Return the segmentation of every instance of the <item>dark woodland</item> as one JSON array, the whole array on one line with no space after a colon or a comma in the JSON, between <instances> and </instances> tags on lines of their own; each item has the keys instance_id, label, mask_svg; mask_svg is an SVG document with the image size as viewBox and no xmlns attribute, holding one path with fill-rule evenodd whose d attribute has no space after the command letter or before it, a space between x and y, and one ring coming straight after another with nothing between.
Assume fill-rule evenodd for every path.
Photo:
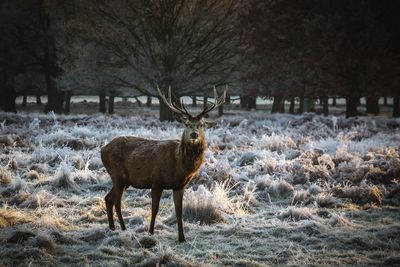
<instances>
[{"instance_id":1,"label":"dark woodland","mask_svg":"<svg viewBox=\"0 0 400 267\"><path fill-rule=\"evenodd\" d=\"M183 96L193 97L193 102L208 100L212 86L221 87L227 85L231 88L230 95L240 99L239 107L247 109L256 108L256 98L273 99L272 112L300 113L314 111L314 103L319 103L325 116L329 114L329 104L334 105L337 98L345 98L345 113L347 117L362 115L357 109L361 98L365 99L365 113L379 114L380 109L379 98L386 104L391 97L392 116L399 117L400 25L397 1L317 1L313 0L299 1L276 0L270 1L125 1L121 0L105 1L47 1L43 0L15 1L4 0L1 4L1 20L0 33L2 37L0 62L1 78L1 110L17 112L16 97L22 96L26 105L26 96L36 96L40 104L40 96L47 96L47 101L42 108L43 112L70 113L71 96L90 95L99 97L99 111L113 113L115 97L157 96L154 88L157 84L164 89L171 86L176 103ZM173 120L172 115L161 101L160 120ZM285 101L290 105L285 111ZM300 106L294 109L295 101Z\"/></svg>"}]
</instances>

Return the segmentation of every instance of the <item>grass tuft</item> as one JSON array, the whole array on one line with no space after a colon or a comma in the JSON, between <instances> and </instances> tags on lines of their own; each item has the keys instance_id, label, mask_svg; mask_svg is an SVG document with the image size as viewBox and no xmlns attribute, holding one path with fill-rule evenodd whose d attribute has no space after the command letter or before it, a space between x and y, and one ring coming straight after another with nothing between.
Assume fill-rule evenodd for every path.
<instances>
[{"instance_id":1,"label":"grass tuft","mask_svg":"<svg viewBox=\"0 0 400 267\"><path fill-rule=\"evenodd\" d=\"M377 186L373 185L369 185L365 183L360 184L362 185L356 186L352 186L348 185L344 186L335 186L332 190L333 195L341 198L345 198L350 199L354 202L361 205L373 203L373 204L382 205L383 198L383 194Z\"/></svg>"},{"instance_id":2,"label":"grass tuft","mask_svg":"<svg viewBox=\"0 0 400 267\"><path fill-rule=\"evenodd\" d=\"M293 186L286 181L284 180L275 180L277 181L272 181L268 190L270 193L276 196L285 196L294 191L294 190Z\"/></svg>"},{"instance_id":3,"label":"grass tuft","mask_svg":"<svg viewBox=\"0 0 400 267\"><path fill-rule=\"evenodd\" d=\"M334 197L330 194L324 193L320 193L322 194L318 194L315 199L316 202L319 207L328 208L332 208L339 207L341 206L340 201L340 200Z\"/></svg>"},{"instance_id":4,"label":"grass tuft","mask_svg":"<svg viewBox=\"0 0 400 267\"><path fill-rule=\"evenodd\" d=\"M290 207L285 211L281 212L278 217L282 220L284 220L285 219L294 221L305 220L313 218L310 208L302 207Z\"/></svg>"},{"instance_id":5,"label":"grass tuft","mask_svg":"<svg viewBox=\"0 0 400 267\"><path fill-rule=\"evenodd\" d=\"M43 174L48 173L49 169L47 164L39 163L35 164L34 164L29 167L29 170L32 170Z\"/></svg>"},{"instance_id":6,"label":"grass tuft","mask_svg":"<svg viewBox=\"0 0 400 267\"><path fill-rule=\"evenodd\" d=\"M310 195L308 191L302 190L298 190L300 191L294 191L293 196L291 201L291 205L294 205L298 203L305 203L309 202L310 198Z\"/></svg>"},{"instance_id":7,"label":"grass tuft","mask_svg":"<svg viewBox=\"0 0 400 267\"><path fill-rule=\"evenodd\" d=\"M52 251L56 248L56 244L52 237L50 235L44 234L38 234L35 239L34 244L34 246L41 248L44 248L48 250Z\"/></svg>"},{"instance_id":8,"label":"grass tuft","mask_svg":"<svg viewBox=\"0 0 400 267\"><path fill-rule=\"evenodd\" d=\"M29 239L35 237L35 235L32 231L28 230L19 230L12 232L8 238L7 239L7 243L21 243L28 240Z\"/></svg>"},{"instance_id":9,"label":"grass tuft","mask_svg":"<svg viewBox=\"0 0 400 267\"><path fill-rule=\"evenodd\" d=\"M25 214L20 211L13 208L9 208L6 204L4 206L0 208L0 229L1 229L8 226L13 226L19 224L28 222L32 222L32 218L29 216Z\"/></svg>"},{"instance_id":10,"label":"grass tuft","mask_svg":"<svg viewBox=\"0 0 400 267\"><path fill-rule=\"evenodd\" d=\"M38 172L34 170L31 170L26 173L25 174L25 179L31 181L39 180L40 178L40 176Z\"/></svg>"},{"instance_id":11,"label":"grass tuft","mask_svg":"<svg viewBox=\"0 0 400 267\"><path fill-rule=\"evenodd\" d=\"M204 187L200 185L196 191L191 190L189 189L186 194L186 200L184 201L183 212L183 218L190 222L198 222L201 224L210 224L226 222L219 208L216 200L212 193Z\"/></svg>"},{"instance_id":12,"label":"grass tuft","mask_svg":"<svg viewBox=\"0 0 400 267\"><path fill-rule=\"evenodd\" d=\"M5 185L7 185L11 183L12 181L12 176L10 171L6 168L2 166L0 166L0 184Z\"/></svg>"},{"instance_id":13,"label":"grass tuft","mask_svg":"<svg viewBox=\"0 0 400 267\"><path fill-rule=\"evenodd\" d=\"M57 187L62 188L72 189L78 191L79 191L77 186L73 179L72 174L71 176L72 166L65 161L62 161L59 166L56 172L55 176L53 180L53 184Z\"/></svg>"}]
</instances>

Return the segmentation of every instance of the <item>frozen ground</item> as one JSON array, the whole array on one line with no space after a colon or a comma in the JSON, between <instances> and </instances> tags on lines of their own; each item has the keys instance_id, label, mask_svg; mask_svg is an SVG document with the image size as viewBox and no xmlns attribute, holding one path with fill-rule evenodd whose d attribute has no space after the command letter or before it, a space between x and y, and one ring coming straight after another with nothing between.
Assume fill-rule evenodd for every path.
<instances>
[{"instance_id":1,"label":"frozen ground","mask_svg":"<svg viewBox=\"0 0 400 267\"><path fill-rule=\"evenodd\" d=\"M155 111L145 109L141 117L93 116L80 115L60 116L37 114L0 114L0 266L41 266L54 265L93 266L196 266L333 265L400 265L400 120L376 117L345 119L341 117L324 117L308 114L302 116L280 115L269 115L264 112L244 113L220 118L216 127L207 131L209 146L204 163L199 174L186 190L184 202L184 223L187 243L178 243L170 191L164 191L154 237L148 234L151 201L148 190L128 189L123 200L123 213L128 231L109 231L103 198L112 186L100 160L99 148L115 136L129 134L159 139L180 137L181 129L177 123L158 123Z\"/></svg>"}]
</instances>

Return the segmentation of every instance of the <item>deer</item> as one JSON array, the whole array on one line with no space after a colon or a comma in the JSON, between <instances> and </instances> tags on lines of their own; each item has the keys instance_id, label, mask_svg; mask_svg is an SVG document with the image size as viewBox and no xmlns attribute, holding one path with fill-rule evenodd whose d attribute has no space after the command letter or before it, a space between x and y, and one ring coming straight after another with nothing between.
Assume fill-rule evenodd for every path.
<instances>
[{"instance_id":1,"label":"deer","mask_svg":"<svg viewBox=\"0 0 400 267\"><path fill-rule=\"evenodd\" d=\"M207 147L205 136L205 128L210 124L203 117L211 111L224 104L227 88L219 97L214 85L214 103L210 105L206 104L202 112L195 116L190 115L182 101L181 108L171 100L171 90L170 86L166 97L157 85L157 90L160 98L173 113L176 120L185 126L180 140L156 140L133 136L118 136L101 148L101 159L112 181L112 188L105 198L107 214L110 229L115 230L113 215L113 207L115 206L116 213L122 230L126 229L121 212L121 201L124 191L130 186L140 189L151 189L151 219L149 233L154 234L155 221L159 208L159 203L163 190L173 190L173 198L178 228L178 242L185 242L182 219L182 205L185 186L194 178L204 160L204 153Z\"/></svg>"}]
</instances>

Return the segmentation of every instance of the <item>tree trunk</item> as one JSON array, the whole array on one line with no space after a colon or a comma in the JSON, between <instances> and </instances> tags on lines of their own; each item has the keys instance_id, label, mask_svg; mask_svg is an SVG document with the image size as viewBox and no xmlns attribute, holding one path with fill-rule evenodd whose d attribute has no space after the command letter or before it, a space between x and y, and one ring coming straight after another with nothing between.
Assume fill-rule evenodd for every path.
<instances>
[{"instance_id":1,"label":"tree trunk","mask_svg":"<svg viewBox=\"0 0 400 267\"><path fill-rule=\"evenodd\" d=\"M386 96L383 97L384 103L383 104L384 106L388 106L388 97Z\"/></svg>"},{"instance_id":2,"label":"tree trunk","mask_svg":"<svg viewBox=\"0 0 400 267\"><path fill-rule=\"evenodd\" d=\"M290 100L289 112L290 114L294 114L295 103L295 99L293 96Z\"/></svg>"},{"instance_id":3,"label":"tree trunk","mask_svg":"<svg viewBox=\"0 0 400 267\"><path fill-rule=\"evenodd\" d=\"M223 115L223 105L222 105L218 107L218 115L219 117Z\"/></svg>"},{"instance_id":4,"label":"tree trunk","mask_svg":"<svg viewBox=\"0 0 400 267\"><path fill-rule=\"evenodd\" d=\"M38 93L36 96L36 105L40 106L41 105L42 105L41 97Z\"/></svg>"},{"instance_id":5,"label":"tree trunk","mask_svg":"<svg viewBox=\"0 0 400 267\"><path fill-rule=\"evenodd\" d=\"M70 112L71 96L72 98L73 92L72 90L68 90L70 91L66 91L65 96L65 105L64 112L65 114L69 114Z\"/></svg>"},{"instance_id":6,"label":"tree trunk","mask_svg":"<svg viewBox=\"0 0 400 267\"><path fill-rule=\"evenodd\" d=\"M301 114L304 112L304 99L305 98L301 97L299 99L299 108L298 113Z\"/></svg>"},{"instance_id":7,"label":"tree trunk","mask_svg":"<svg viewBox=\"0 0 400 267\"><path fill-rule=\"evenodd\" d=\"M46 112L52 111L58 114L61 114L63 110L64 96L64 92L57 89L56 84L53 78L57 76L58 70L56 63L55 46L53 41L48 41L44 47L44 73L47 92L47 103L44 110Z\"/></svg>"},{"instance_id":8,"label":"tree trunk","mask_svg":"<svg viewBox=\"0 0 400 267\"><path fill-rule=\"evenodd\" d=\"M303 111L306 112L310 112L310 98L308 97L304 97L303 100Z\"/></svg>"},{"instance_id":9,"label":"tree trunk","mask_svg":"<svg viewBox=\"0 0 400 267\"><path fill-rule=\"evenodd\" d=\"M147 96L146 102L146 106L149 107L151 107L152 103L152 96Z\"/></svg>"},{"instance_id":10,"label":"tree trunk","mask_svg":"<svg viewBox=\"0 0 400 267\"><path fill-rule=\"evenodd\" d=\"M27 96L25 93L23 96L22 107L26 107L27 105Z\"/></svg>"},{"instance_id":11,"label":"tree trunk","mask_svg":"<svg viewBox=\"0 0 400 267\"><path fill-rule=\"evenodd\" d=\"M197 97L196 96L192 96L192 107L197 107Z\"/></svg>"},{"instance_id":12,"label":"tree trunk","mask_svg":"<svg viewBox=\"0 0 400 267\"><path fill-rule=\"evenodd\" d=\"M247 108L248 104L248 97L246 96L240 96L240 107L243 109Z\"/></svg>"},{"instance_id":13,"label":"tree trunk","mask_svg":"<svg viewBox=\"0 0 400 267\"><path fill-rule=\"evenodd\" d=\"M323 108L323 112L324 116L328 116L329 114L329 98L327 97L322 97L321 100Z\"/></svg>"},{"instance_id":14,"label":"tree trunk","mask_svg":"<svg viewBox=\"0 0 400 267\"><path fill-rule=\"evenodd\" d=\"M12 86L5 86L4 88L0 88L0 109L1 109L6 112L12 112L16 113L17 112L16 105L16 98L17 96Z\"/></svg>"},{"instance_id":15,"label":"tree trunk","mask_svg":"<svg viewBox=\"0 0 400 267\"><path fill-rule=\"evenodd\" d=\"M52 77L56 75L52 73L56 71L52 69L56 67L50 66L48 65L53 63L48 63L46 64L47 68L43 71L45 72L45 77L47 92L47 103L44 110L45 112L49 112L52 111L60 115L63 111L64 96L65 94L64 92L57 89Z\"/></svg>"},{"instance_id":16,"label":"tree trunk","mask_svg":"<svg viewBox=\"0 0 400 267\"><path fill-rule=\"evenodd\" d=\"M353 96L348 96L350 97L346 97L346 115L347 119L349 117L357 116L358 112L357 113L357 108L359 101L359 97Z\"/></svg>"},{"instance_id":17,"label":"tree trunk","mask_svg":"<svg viewBox=\"0 0 400 267\"><path fill-rule=\"evenodd\" d=\"M396 96L398 97L393 97L393 117L400 117L400 97Z\"/></svg>"},{"instance_id":18,"label":"tree trunk","mask_svg":"<svg viewBox=\"0 0 400 267\"><path fill-rule=\"evenodd\" d=\"M316 99L311 97L307 99L309 100L308 104L309 102L309 109L308 107L309 112L316 112L316 106L315 108L316 104Z\"/></svg>"},{"instance_id":19,"label":"tree trunk","mask_svg":"<svg viewBox=\"0 0 400 267\"><path fill-rule=\"evenodd\" d=\"M310 112L310 98L306 96L302 96L301 98L300 96L300 102L299 113L301 114L306 112Z\"/></svg>"},{"instance_id":20,"label":"tree trunk","mask_svg":"<svg viewBox=\"0 0 400 267\"><path fill-rule=\"evenodd\" d=\"M55 79L60 72L60 69L57 64L57 58L55 40L53 35L50 29L51 22L50 18L46 12L43 12L40 17L40 21L44 35L45 35L43 46L43 61L42 59L43 72L45 80L47 96L47 103L44 109L45 112L49 112L52 111L59 114L63 111L64 96L64 92L58 89L56 85Z\"/></svg>"},{"instance_id":21,"label":"tree trunk","mask_svg":"<svg viewBox=\"0 0 400 267\"><path fill-rule=\"evenodd\" d=\"M225 104L223 105L230 105L231 103L231 98L230 94L227 93L226 96L225 100Z\"/></svg>"},{"instance_id":22,"label":"tree trunk","mask_svg":"<svg viewBox=\"0 0 400 267\"><path fill-rule=\"evenodd\" d=\"M336 98L337 97L333 97L332 100L332 106L336 107L335 106L337 105Z\"/></svg>"},{"instance_id":23,"label":"tree trunk","mask_svg":"<svg viewBox=\"0 0 400 267\"><path fill-rule=\"evenodd\" d=\"M52 111L58 114L62 113L63 112L64 94L65 96L64 92L60 91L57 91L57 89L50 89L50 91L48 91L48 99L47 103L45 107L45 112L49 112Z\"/></svg>"},{"instance_id":24,"label":"tree trunk","mask_svg":"<svg viewBox=\"0 0 400 267\"><path fill-rule=\"evenodd\" d=\"M281 96L274 96L272 108L271 113L282 113L282 107L284 104L284 98ZM284 106L283 108L283 113L284 111Z\"/></svg>"},{"instance_id":25,"label":"tree trunk","mask_svg":"<svg viewBox=\"0 0 400 267\"><path fill-rule=\"evenodd\" d=\"M254 96L248 96L248 98L246 110L249 110L256 109L256 97Z\"/></svg>"},{"instance_id":26,"label":"tree trunk","mask_svg":"<svg viewBox=\"0 0 400 267\"><path fill-rule=\"evenodd\" d=\"M243 108L247 110L256 109L256 97L254 96L240 96L240 104L241 108Z\"/></svg>"},{"instance_id":27,"label":"tree trunk","mask_svg":"<svg viewBox=\"0 0 400 267\"><path fill-rule=\"evenodd\" d=\"M207 96L203 96L203 108L206 108L208 104L208 97Z\"/></svg>"},{"instance_id":28,"label":"tree trunk","mask_svg":"<svg viewBox=\"0 0 400 267\"><path fill-rule=\"evenodd\" d=\"M174 118L173 113L167 105L159 98L160 107L159 112L160 121L174 121Z\"/></svg>"},{"instance_id":29,"label":"tree trunk","mask_svg":"<svg viewBox=\"0 0 400 267\"><path fill-rule=\"evenodd\" d=\"M108 114L114 114L114 100L115 96L114 95L110 95L109 97L108 108Z\"/></svg>"},{"instance_id":30,"label":"tree trunk","mask_svg":"<svg viewBox=\"0 0 400 267\"><path fill-rule=\"evenodd\" d=\"M369 113L376 115L380 114L379 113L379 97L375 96L369 96L367 97L366 98L366 112Z\"/></svg>"},{"instance_id":31,"label":"tree trunk","mask_svg":"<svg viewBox=\"0 0 400 267\"><path fill-rule=\"evenodd\" d=\"M99 96L99 112L104 113L106 113L106 95L103 93L102 92Z\"/></svg>"}]
</instances>

